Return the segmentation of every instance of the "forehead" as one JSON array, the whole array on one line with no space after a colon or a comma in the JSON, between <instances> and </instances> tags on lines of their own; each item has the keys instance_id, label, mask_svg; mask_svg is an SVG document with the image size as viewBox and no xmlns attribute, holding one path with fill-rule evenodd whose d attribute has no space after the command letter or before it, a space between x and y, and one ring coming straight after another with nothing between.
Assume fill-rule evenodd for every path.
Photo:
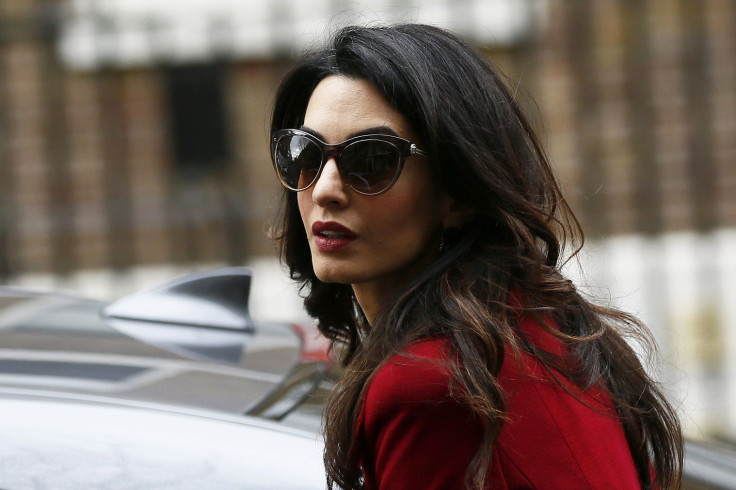
<instances>
[{"instance_id":1,"label":"forehead","mask_svg":"<svg viewBox=\"0 0 736 490\"><path fill-rule=\"evenodd\" d=\"M390 105L373 85L365 80L332 75L322 80L314 90L309 100L304 119L304 126L318 133L329 143L341 142L366 128L385 126L390 128L400 136L410 139L413 135L411 129L403 116Z\"/></svg>"}]
</instances>

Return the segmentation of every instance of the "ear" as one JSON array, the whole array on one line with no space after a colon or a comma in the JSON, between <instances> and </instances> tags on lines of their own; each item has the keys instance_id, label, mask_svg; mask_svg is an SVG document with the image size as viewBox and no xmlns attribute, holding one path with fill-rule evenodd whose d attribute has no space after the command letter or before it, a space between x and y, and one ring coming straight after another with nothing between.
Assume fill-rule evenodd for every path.
<instances>
[{"instance_id":1,"label":"ear","mask_svg":"<svg viewBox=\"0 0 736 490\"><path fill-rule=\"evenodd\" d=\"M444 228L458 228L462 227L470 221L475 216L475 210L469 206L459 202L445 193L442 198L442 223Z\"/></svg>"}]
</instances>

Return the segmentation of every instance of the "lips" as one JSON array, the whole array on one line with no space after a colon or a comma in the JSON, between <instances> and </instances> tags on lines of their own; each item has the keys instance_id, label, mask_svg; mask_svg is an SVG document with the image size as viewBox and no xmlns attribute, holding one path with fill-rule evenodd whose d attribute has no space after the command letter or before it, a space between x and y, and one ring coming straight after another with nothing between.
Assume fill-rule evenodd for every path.
<instances>
[{"instance_id":1,"label":"lips","mask_svg":"<svg viewBox=\"0 0 736 490\"><path fill-rule=\"evenodd\" d=\"M336 222L326 222L318 221L312 224L312 231L315 244L320 251L327 252L332 252L340 250L350 245L358 236L350 229Z\"/></svg>"}]
</instances>

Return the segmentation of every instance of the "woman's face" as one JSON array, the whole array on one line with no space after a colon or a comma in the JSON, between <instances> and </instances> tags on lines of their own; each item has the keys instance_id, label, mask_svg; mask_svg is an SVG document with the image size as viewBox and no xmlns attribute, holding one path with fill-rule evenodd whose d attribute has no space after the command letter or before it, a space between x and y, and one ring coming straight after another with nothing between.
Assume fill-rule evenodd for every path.
<instances>
[{"instance_id":1,"label":"woman's face","mask_svg":"<svg viewBox=\"0 0 736 490\"><path fill-rule=\"evenodd\" d=\"M340 176L334 158L326 162L319 178L309 189L298 193L298 205L309 242L314 270L320 281L352 284L358 300L370 320L383 297L412 278L436 256L445 217L451 201L439 188L425 157L411 156L406 159L400 178L387 192L376 196L360 195L346 186ZM309 101L304 120L304 129L312 132L327 143L339 143L357 134L366 132L395 134L414 143L421 149L422 145L402 115L392 108L369 82L340 76L330 76L319 83Z\"/></svg>"}]
</instances>

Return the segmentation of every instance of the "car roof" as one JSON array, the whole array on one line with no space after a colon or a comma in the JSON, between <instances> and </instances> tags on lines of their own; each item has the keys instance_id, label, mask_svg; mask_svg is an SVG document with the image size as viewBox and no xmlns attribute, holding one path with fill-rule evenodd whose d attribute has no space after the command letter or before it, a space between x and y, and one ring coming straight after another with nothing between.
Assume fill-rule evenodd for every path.
<instances>
[{"instance_id":1,"label":"car roof","mask_svg":"<svg viewBox=\"0 0 736 490\"><path fill-rule=\"evenodd\" d=\"M299 489L326 488L321 456L322 446L316 434L287 429L280 425L245 417L229 417L219 413L203 411L182 411L178 408L161 406L133 407L99 401L70 400L34 395L5 395L0 398L0 433L4 434L0 452L4 470L0 473L0 488L51 487L55 488L220 489Z\"/></svg>"}]
</instances>

